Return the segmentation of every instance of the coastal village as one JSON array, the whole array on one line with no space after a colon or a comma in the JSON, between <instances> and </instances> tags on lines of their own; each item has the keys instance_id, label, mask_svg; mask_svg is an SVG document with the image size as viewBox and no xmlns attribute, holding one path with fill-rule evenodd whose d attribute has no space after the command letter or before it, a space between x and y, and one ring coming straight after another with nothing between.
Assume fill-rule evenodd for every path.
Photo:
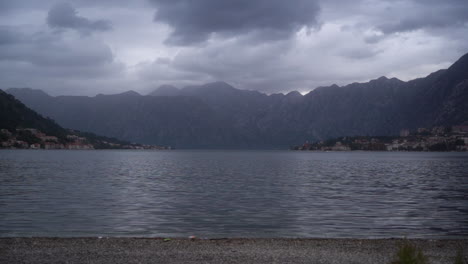
<instances>
[{"instance_id":1,"label":"coastal village","mask_svg":"<svg viewBox=\"0 0 468 264\"><path fill-rule=\"evenodd\" d=\"M7 129L0 129L0 148L7 149L35 149L80 150L107 149L140 149L163 150L171 149L169 147L135 144L124 144L102 140L95 140L92 143L88 138L77 135L75 135L73 130L70 130L70 134L66 135L65 138L60 138L46 134L37 129L31 128L19 128L14 131L11 131Z\"/></svg>"},{"instance_id":2,"label":"coastal village","mask_svg":"<svg viewBox=\"0 0 468 264\"><path fill-rule=\"evenodd\" d=\"M356 150L367 151L468 151L468 126L454 126L450 127L418 128L415 132L407 129L400 130L400 137L373 137L365 136L343 137L312 143L306 142L300 146L294 146L290 148L294 150L333 151L352 151Z\"/></svg>"},{"instance_id":3,"label":"coastal village","mask_svg":"<svg viewBox=\"0 0 468 264\"><path fill-rule=\"evenodd\" d=\"M290 150L333 151L353 151L357 150L364 151L468 151L468 126L453 126L449 127L419 128L415 131L411 131L407 129L400 130L400 137L382 136L363 136L343 137L310 143L307 141L300 146L292 146ZM46 134L37 129L31 128L19 128L14 131L6 129L0 129L0 149L53 149L76 150L111 149L133 149L168 150L172 147L137 144L126 144L101 140L91 140L85 137L74 134L73 130L64 138L60 138Z\"/></svg>"}]
</instances>

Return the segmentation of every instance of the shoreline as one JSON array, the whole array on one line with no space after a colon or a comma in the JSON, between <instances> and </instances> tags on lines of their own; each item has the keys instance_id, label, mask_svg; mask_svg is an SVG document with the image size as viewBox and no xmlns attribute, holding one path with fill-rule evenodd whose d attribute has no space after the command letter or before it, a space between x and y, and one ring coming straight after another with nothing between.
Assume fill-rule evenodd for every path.
<instances>
[{"instance_id":1,"label":"shoreline","mask_svg":"<svg viewBox=\"0 0 468 264\"><path fill-rule=\"evenodd\" d=\"M463 250L465 261L468 260L468 238L458 239L402 239L390 238L386 239L300 238L228 238L206 239L173 238L119 237L72 237L68 238L52 237L35 237L31 238L21 237L12 238L6 237L0 237L0 263L366 263L392 263L400 245L406 242L422 250L423 254L428 257L431 264L453 264L458 251Z\"/></svg>"}]
</instances>

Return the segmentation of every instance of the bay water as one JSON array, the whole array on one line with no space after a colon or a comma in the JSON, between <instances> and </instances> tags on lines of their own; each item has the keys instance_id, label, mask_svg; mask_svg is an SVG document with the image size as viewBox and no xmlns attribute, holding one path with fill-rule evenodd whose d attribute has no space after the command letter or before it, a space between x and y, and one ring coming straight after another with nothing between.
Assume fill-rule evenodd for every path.
<instances>
[{"instance_id":1,"label":"bay water","mask_svg":"<svg viewBox=\"0 0 468 264\"><path fill-rule=\"evenodd\" d=\"M187 237L193 235L204 238L241 237L375 238L468 238L468 153L374 152L229 151L213 150L138 151L128 150L77 151L43 150L0 150L0 237L35 236L81 237L88 236Z\"/></svg>"}]
</instances>

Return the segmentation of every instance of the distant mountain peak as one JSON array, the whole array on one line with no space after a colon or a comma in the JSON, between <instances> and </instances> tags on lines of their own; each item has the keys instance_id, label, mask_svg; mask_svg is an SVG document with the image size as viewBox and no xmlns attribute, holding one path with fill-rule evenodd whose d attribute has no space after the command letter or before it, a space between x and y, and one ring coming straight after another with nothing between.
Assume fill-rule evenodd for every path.
<instances>
[{"instance_id":1,"label":"distant mountain peak","mask_svg":"<svg viewBox=\"0 0 468 264\"><path fill-rule=\"evenodd\" d=\"M227 96L236 94L242 90L235 88L227 83L223 82L219 81L221 82L216 82L208 83L201 85L196 85L188 86L184 87L181 91L181 94L191 96L195 95L196 96L218 95L219 96Z\"/></svg>"},{"instance_id":2,"label":"distant mountain peak","mask_svg":"<svg viewBox=\"0 0 468 264\"><path fill-rule=\"evenodd\" d=\"M218 81L216 82L208 83L201 86L202 87L210 88L223 89L237 89L232 86L229 84L223 81Z\"/></svg>"},{"instance_id":3,"label":"distant mountain peak","mask_svg":"<svg viewBox=\"0 0 468 264\"><path fill-rule=\"evenodd\" d=\"M127 96L141 96L138 92L131 90L123 92L119 94L116 95Z\"/></svg>"},{"instance_id":4,"label":"distant mountain peak","mask_svg":"<svg viewBox=\"0 0 468 264\"><path fill-rule=\"evenodd\" d=\"M149 93L148 95L153 96L176 96L180 95L180 89L172 85L165 84L160 86L157 89Z\"/></svg>"},{"instance_id":5,"label":"distant mountain peak","mask_svg":"<svg viewBox=\"0 0 468 264\"><path fill-rule=\"evenodd\" d=\"M399 79L394 77L390 78L389 78L385 76L382 76L376 79L371 80L369 83L375 83L379 84L394 83L392 84L405 83Z\"/></svg>"},{"instance_id":6,"label":"distant mountain peak","mask_svg":"<svg viewBox=\"0 0 468 264\"><path fill-rule=\"evenodd\" d=\"M383 76L379 77L380 78L370 80L369 83L383 83L389 81L389 80L386 76Z\"/></svg>"},{"instance_id":7,"label":"distant mountain peak","mask_svg":"<svg viewBox=\"0 0 468 264\"><path fill-rule=\"evenodd\" d=\"M303 96L300 92L296 91L292 91L288 93L285 95L288 97L301 97Z\"/></svg>"},{"instance_id":8,"label":"distant mountain peak","mask_svg":"<svg viewBox=\"0 0 468 264\"><path fill-rule=\"evenodd\" d=\"M333 89L335 89L342 88L336 84L332 84L331 86L320 86L314 89L308 93L306 94L308 95L319 92L325 91L329 91Z\"/></svg>"}]
</instances>

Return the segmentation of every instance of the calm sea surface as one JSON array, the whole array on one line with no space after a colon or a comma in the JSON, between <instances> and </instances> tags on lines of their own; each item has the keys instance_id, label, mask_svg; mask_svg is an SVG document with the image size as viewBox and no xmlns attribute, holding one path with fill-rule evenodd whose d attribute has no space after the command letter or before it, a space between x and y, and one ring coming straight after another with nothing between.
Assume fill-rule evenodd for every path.
<instances>
[{"instance_id":1,"label":"calm sea surface","mask_svg":"<svg viewBox=\"0 0 468 264\"><path fill-rule=\"evenodd\" d=\"M320 152L260 151L43 151L0 150L0 236L153 236L186 237L192 235L200 237L345 237L368 238L395 237L468 238L468 153Z\"/></svg>"}]
</instances>

